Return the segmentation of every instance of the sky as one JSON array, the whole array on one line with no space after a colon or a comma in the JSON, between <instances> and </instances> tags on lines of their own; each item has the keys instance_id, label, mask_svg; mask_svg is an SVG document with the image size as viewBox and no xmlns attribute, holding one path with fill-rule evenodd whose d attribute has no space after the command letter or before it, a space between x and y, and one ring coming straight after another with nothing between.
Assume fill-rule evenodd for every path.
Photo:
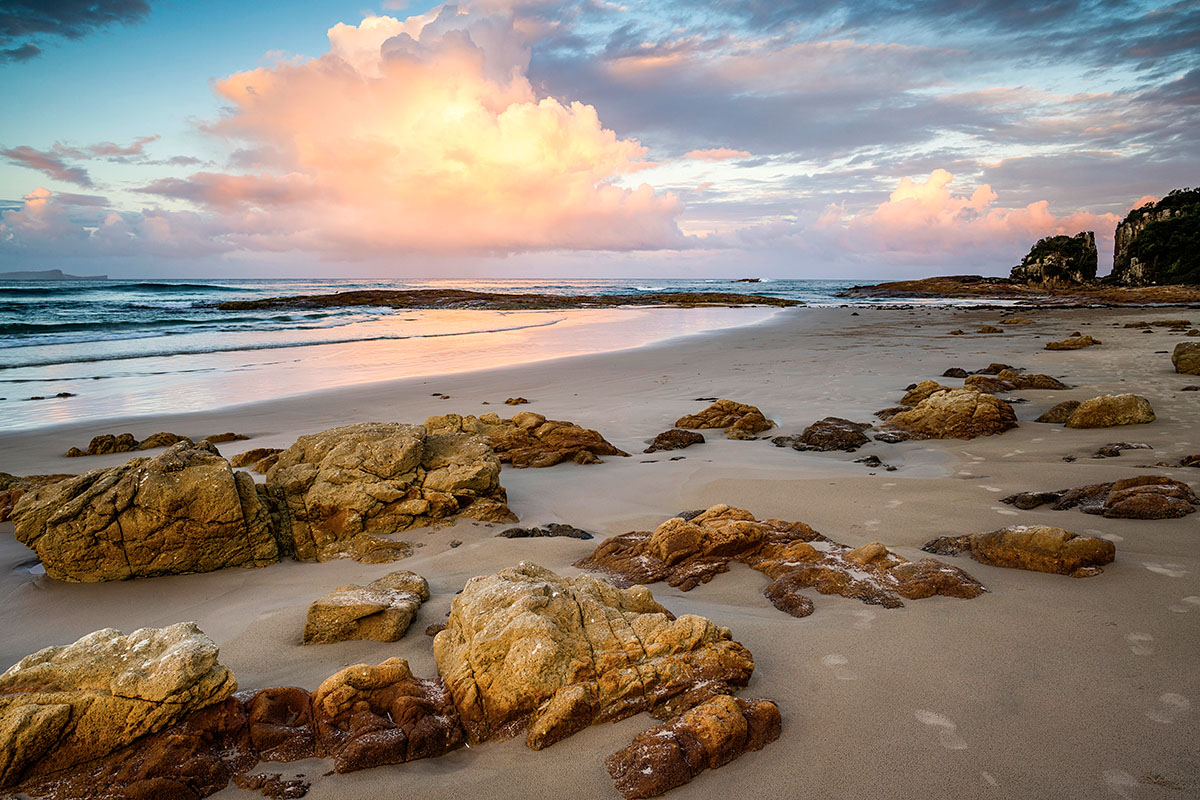
<instances>
[{"instance_id":1,"label":"sky","mask_svg":"<svg viewBox=\"0 0 1200 800\"><path fill-rule=\"evenodd\" d=\"M376 7L325 0L294 0L286 6L225 0L5 0L0 18L0 270L54 270L133 277L731 277L900 279L936 274L1005 275L1040 237L1095 230L1103 275L1110 269L1114 226L1129 209L1200 181L1200 3L1062 0L1017 4L1002 0L858 0L575 1L465 0L456 5L386 0Z\"/></svg>"}]
</instances>

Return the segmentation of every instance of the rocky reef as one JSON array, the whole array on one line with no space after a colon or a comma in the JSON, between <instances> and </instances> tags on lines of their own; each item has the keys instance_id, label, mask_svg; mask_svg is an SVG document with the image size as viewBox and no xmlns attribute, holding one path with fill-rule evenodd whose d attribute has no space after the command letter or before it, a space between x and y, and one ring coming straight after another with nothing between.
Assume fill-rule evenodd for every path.
<instances>
[{"instance_id":1,"label":"rocky reef","mask_svg":"<svg viewBox=\"0 0 1200 800\"><path fill-rule=\"evenodd\" d=\"M1077 286L1095 280L1097 269L1097 251L1094 232L1086 231L1073 236L1062 235L1044 238L1038 241L1018 266L1013 267L1010 274L1010 281L1041 287L1060 288Z\"/></svg>"},{"instance_id":2,"label":"rocky reef","mask_svg":"<svg viewBox=\"0 0 1200 800\"><path fill-rule=\"evenodd\" d=\"M1176 189L1159 201L1133 209L1117 227L1115 237L1114 262L1110 280L1115 283L1128 286L1139 286L1161 284L1200 284L1200 189Z\"/></svg>"},{"instance_id":3,"label":"rocky reef","mask_svg":"<svg viewBox=\"0 0 1200 800\"><path fill-rule=\"evenodd\" d=\"M901 598L919 599L939 594L967 598L977 597L986 590L966 572L930 558L912 563L876 542L855 549L831 540L801 522L758 520L748 511L719 504L687 520L679 516L665 521L654 531L636 531L607 539L588 557L576 562L575 566L612 575L630 584L646 584L663 581L687 591L728 570L730 561L740 561L773 579L764 593L779 609L798 617L813 613L813 602L799 591L810 587L823 594L836 594L889 608L903 607Z\"/></svg>"}]
</instances>

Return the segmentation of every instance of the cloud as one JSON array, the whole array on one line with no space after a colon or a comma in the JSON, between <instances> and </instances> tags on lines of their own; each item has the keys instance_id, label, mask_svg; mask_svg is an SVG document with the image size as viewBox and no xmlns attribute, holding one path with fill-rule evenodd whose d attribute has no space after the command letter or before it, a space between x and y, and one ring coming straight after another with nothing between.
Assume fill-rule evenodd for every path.
<instances>
[{"instance_id":1,"label":"cloud","mask_svg":"<svg viewBox=\"0 0 1200 800\"><path fill-rule=\"evenodd\" d=\"M162 138L158 135L150 135L137 138L128 145L121 145L111 142L102 142L81 147L74 147L55 142L54 151L64 157L78 159L101 158L114 162L123 163L133 160L142 160L145 156L145 146Z\"/></svg>"},{"instance_id":2,"label":"cloud","mask_svg":"<svg viewBox=\"0 0 1200 800\"><path fill-rule=\"evenodd\" d=\"M162 179L140 187L143 193L186 201L223 220L241 247L271 250L305 249L341 259L395 252L496 253L565 249L616 250L687 246L674 221L682 207L677 197L625 182L631 174L646 167L645 147L604 127L592 105L538 95L526 75L530 52L510 13L480 14L445 6L436 12L404 20L372 16L357 26L340 24L329 30L330 52L303 63L283 63L236 74L216 83L215 90L230 108L205 130L227 142L249 172L242 174L199 172L185 179Z\"/></svg>"},{"instance_id":3,"label":"cloud","mask_svg":"<svg viewBox=\"0 0 1200 800\"><path fill-rule=\"evenodd\" d=\"M0 61L25 61L37 56L42 50L33 42L48 37L78 39L100 30L117 25L133 24L141 21L151 12L147 0L11 0L7 0L0 8L0 46L6 46L22 40L27 40L15 48L0 50Z\"/></svg>"},{"instance_id":4,"label":"cloud","mask_svg":"<svg viewBox=\"0 0 1200 800\"><path fill-rule=\"evenodd\" d=\"M94 184L87 170L81 167L70 166L60 157L50 152L40 151L28 146L18 147L0 150L0 157L7 159L9 163L41 172L53 178L85 187L92 187Z\"/></svg>"},{"instance_id":5,"label":"cloud","mask_svg":"<svg viewBox=\"0 0 1200 800\"><path fill-rule=\"evenodd\" d=\"M720 161L735 159L745 159L751 157L751 153L744 150L737 150L729 148L711 148L713 149L691 150L684 154L684 158L697 160Z\"/></svg>"}]
</instances>

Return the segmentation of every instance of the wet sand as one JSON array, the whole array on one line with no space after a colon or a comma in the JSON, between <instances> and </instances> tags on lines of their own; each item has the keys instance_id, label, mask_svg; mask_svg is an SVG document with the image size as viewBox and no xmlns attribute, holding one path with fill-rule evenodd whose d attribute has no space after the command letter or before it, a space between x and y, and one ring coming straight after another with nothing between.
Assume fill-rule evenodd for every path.
<instances>
[{"instance_id":1,"label":"wet sand","mask_svg":"<svg viewBox=\"0 0 1200 800\"><path fill-rule=\"evenodd\" d=\"M776 700L785 718L781 740L672 792L669 797L819 797L1174 798L1200 795L1200 527L1197 517L1156 521L1113 520L1072 511L1021 511L998 501L1011 493L1160 473L1198 485L1200 470L1140 467L1200 452L1200 393L1178 391L1199 378L1174 374L1168 353L1180 336L1113 327L1132 320L1186 317L1200 323L1200 310L1021 310L1037 324L1004 326L1004 334L947 336L948 330L994 324L1010 310L787 309L766 323L620 352L424 379L365 385L206 413L162 416L0 435L1 469L16 474L77 471L124 462L128 454L67 460L60 454L99 433L172 431L193 436L234 429L254 438L219 446L226 456L254 447L287 446L300 434L368 419L420 422L429 414L531 411L594 428L631 455L598 465L503 471L511 505L524 526L565 521L602 537L652 527L677 511L727 502L766 517L802 520L833 539L855 546L878 540L911 559L927 539L1026 523L1050 524L1115 540L1118 558L1097 577L1083 579L983 566L965 558L947 558L982 581L991 592L973 600L934 597L889 610L812 592L816 613L797 620L777 610L760 594L768 579L741 565L688 593L653 584L654 596L676 613L699 613L729 628L755 655L755 677L743 694ZM568 575L598 540L493 538L501 528L468 522L399 536L422 545L412 558L390 565L283 563L268 568L95 585L60 584L35 574L33 554L11 538L12 524L0 524L0 668L45 645L68 642L101 626L131 630L192 619L221 646L221 658L246 689L295 684L310 689L344 665L404 656L420 676L436 672L426 626L442 619L465 580L527 559ZM707 443L681 451L640 455L650 438L718 396L755 404L788 435L829 414L867 422L876 410L897 404L906 384L939 376L950 365L976 370L995 360L1057 376L1076 389L1016 392L1019 429L971 441L873 443L854 453L805 453L706 432ZM312 778L311 798L374 798L396 794L447 797L617 797L603 760L655 721L642 715L584 731L542 752L529 751L521 738L460 750L438 759L326 777L326 762L262 765L258 770ZM427 577L433 595L400 643L353 642L304 647L299 644L307 604L336 585L367 581L399 567ZM1057 402L1122 391L1147 396L1159 417L1152 425L1079 431L1029 421ZM1079 351L1048 352L1041 345L1076 330L1092 334L1104 345ZM1117 440L1152 444L1107 460L1090 458L1098 446ZM890 473L853 462L872 453L899 469ZM502 401L518 394L533 402L514 410ZM217 797L253 797L231 786Z\"/></svg>"}]
</instances>

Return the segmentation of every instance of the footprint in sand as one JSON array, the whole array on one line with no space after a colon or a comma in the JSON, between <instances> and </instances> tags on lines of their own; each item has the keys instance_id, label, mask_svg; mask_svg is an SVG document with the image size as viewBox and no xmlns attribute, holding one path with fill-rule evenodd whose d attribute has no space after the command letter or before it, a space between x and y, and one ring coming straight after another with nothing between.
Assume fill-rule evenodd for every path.
<instances>
[{"instance_id":1,"label":"footprint in sand","mask_svg":"<svg viewBox=\"0 0 1200 800\"><path fill-rule=\"evenodd\" d=\"M937 730L939 742L944 748L951 750L962 750L968 747L965 741L957 732L957 725L946 717L928 710L918 710L914 712L918 721Z\"/></svg>"},{"instance_id":2,"label":"footprint in sand","mask_svg":"<svg viewBox=\"0 0 1200 800\"><path fill-rule=\"evenodd\" d=\"M1188 570L1182 568L1186 565L1174 563L1143 562L1143 566L1151 572L1173 578L1179 578L1189 574Z\"/></svg>"},{"instance_id":3,"label":"footprint in sand","mask_svg":"<svg viewBox=\"0 0 1200 800\"><path fill-rule=\"evenodd\" d=\"M864 521L863 525L867 527L873 527L882 524L880 520L871 519L871 520Z\"/></svg>"},{"instance_id":4,"label":"footprint in sand","mask_svg":"<svg viewBox=\"0 0 1200 800\"><path fill-rule=\"evenodd\" d=\"M1018 512L1010 509L1001 507L993 506L991 509L1002 515L1018 515Z\"/></svg>"},{"instance_id":5,"label":"footprint in sand","mask_svg":"<svg viewBox=\"0 0 1200 800\"><path fill-rule=\"evenodd\" d=\"M853 610L853 615L857 618L852 626L857 630L866 630L870 629L876 616L875 612L864 609Z\"/></svg>"},{"instance_id":6,"label":"footprint in sand","mask_svg":"<svg viewBox=\"0 0 1200 800\"><path fill-rule=\"evenodd\" d=\"M904 501L900 500L894 499L887 502L886 507L889 508L895 508L903 504Z\"/></svg>"},{"instance_id":7,"label":"footprint in sand","mask_svg":"<svg viewBox=\"0 0 1200 800\"><path fill-rule=\"evenodd\" d=\"M1119 770L1108 770L1103 773L1104 779L1110 790L1117 796L1128 800L1132 800L1133 796L1130 792L1137 787L1138 783L1135 777L1129 773Z\"/></svg>"},{"instance_id":8,"label":"footprint in sand","mask_svg":"<svg viewBox=\"0 0 1200 800\"><path fill-rule=\"evenodd\" d=\"M1190 701L1184 696L1174 693L1166 693L1159 696L1160 708L1147 712L1146 716L1156 722L1167 724L1173 723L1177 717L1187 712L1190 708Z\"/></svg>"},{"instance_id":9,"label":"footprint in sand","mask_svg":"<svg viewBox=\"0 0 1200 800\"><path fill-rule=\"evenodd\" d=\"M997 493L1001 492L1002 490L1001 488L983 485L980 486L980 487L990 492Z\"/></svg>"},{"instance_id":10,"label":"footprint in sand","mask_svg":"<svg viewBox=\"0 0 1200 800\"><path fill-rule=\"evenodd\" d=\"M1151 635L1143 633L1129 633L1125 638L1131 650L1135 655L1142 656L1148 656L1154 654L1153 638Z\"/></svg>"},{"instance_id":11,"label":"footprint in sand","mask_svg":"<svg viewBox=\"0 0 1200 800\"><path fill-rule=\"evenodd\" d=\"M835 678L839 680L855 680L857 676L851 671L846 668L849 662L847 658L839 654L830 654L823 657L821 660L822 665L832 670Z\"/></svg>"},{"instance_id":12,"label":"footprint in sand","mask_svg":"<svg viewBox=\"0 0 1200 800\"><path fill-rule=\"evenodd\" d=\"M1200 596L1188 596L1181 599L1181 602L1168 606L1169 610L1176 613L1187 613L1194 610L1200 610Z\"/></svg>"}]
</instances>

